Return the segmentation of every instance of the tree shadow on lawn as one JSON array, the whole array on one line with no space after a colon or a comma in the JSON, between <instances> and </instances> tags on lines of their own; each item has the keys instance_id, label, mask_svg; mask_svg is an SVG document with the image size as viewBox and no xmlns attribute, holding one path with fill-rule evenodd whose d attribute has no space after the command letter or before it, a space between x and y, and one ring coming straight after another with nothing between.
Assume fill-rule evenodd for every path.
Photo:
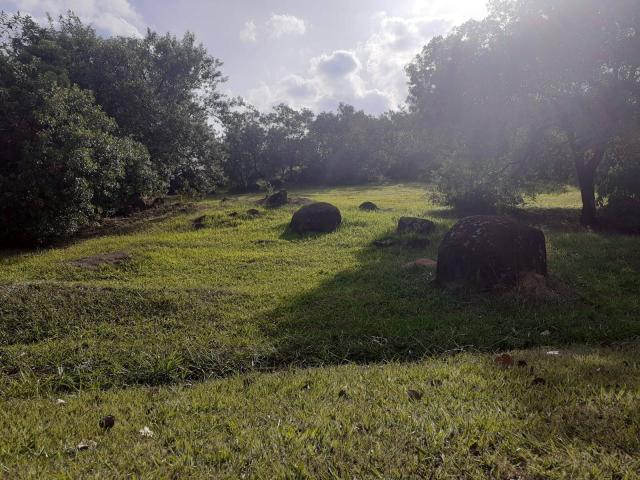
<instances>
[{"instance_id":1,"label":"tree shadow on lawn","mask_svg":"<svg viewBox=\"0 0 640 480\"><path fill-rule=\"evenodd\" d=\"M265 332L272 339L276 353L267 362L274 365L293 364L300 365L416 359L430 354L471 349L490 351L576 343L598 344L640 336L640 319L633 317L639 301L636 287L640 278L639 270L625 269L615 258L624 258L630 248L637 248L638 241L617 236L577 233L548 233L550 287L559 294L554 299L531 301L512 293L451 293L434 286L435 270L426 267L404 268L403 265L418 258L437 259L437 248L443 233L440 229L426 249L408 249L398 245L387 248L366 247L357 254L359 269L342 271L313 290L289 299L276 307L267 315L269 320ZM599 254L604 248L610 261L601 263ZM288 232L281 237L295 242L296 236Z\"/></svg>"},{"instance_id":2,"label":"tree shadow on lawn","mask_svg":"<svg viewBox=\"0 0 640 480\"><path fill-rule=\"evenodd\" d=\"M510 209L505 215L515 220L534 227L552 230L557 232L562 231L567 231L574 232L585 231L585 228L580 225L580 209L576 208L554 208L528 207ZM451 209L433 209L425 212L425 215L452 221L462 217Z\"/></svg>"}]
</instances>

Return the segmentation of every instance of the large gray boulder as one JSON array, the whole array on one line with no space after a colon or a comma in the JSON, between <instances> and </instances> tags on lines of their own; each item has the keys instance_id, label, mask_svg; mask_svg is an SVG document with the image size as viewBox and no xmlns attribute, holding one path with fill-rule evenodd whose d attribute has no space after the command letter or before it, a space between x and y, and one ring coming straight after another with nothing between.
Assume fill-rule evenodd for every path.
<instances>
[{"instance_id":1,"label":"large gray boulder","mask_svg":"<svg viewBox=\"0 0 640 480\"><path fill-rule=\"evenodd\" d=\"M323 202L319 202L303 206L293 216L290 225L291 230L299 234L314 233L327 233L335 231L341 225L341 214L338 208L328 203Z\"/></svg>"},{"instance_id":2,"label":"large gray boulder","mask_svg":"<svg viewBox=\"0 0 640 480\"><path fill-rule=\"evenodd\" d=\"M445 236L439 248L436 277L437 284L446 287L489 290L497 286L515 286L522 272L530 272L546 276L547 270L545 237L542 231L503 217L495 216L472 216L460 220Z\"/></svg>"}]
</instances>

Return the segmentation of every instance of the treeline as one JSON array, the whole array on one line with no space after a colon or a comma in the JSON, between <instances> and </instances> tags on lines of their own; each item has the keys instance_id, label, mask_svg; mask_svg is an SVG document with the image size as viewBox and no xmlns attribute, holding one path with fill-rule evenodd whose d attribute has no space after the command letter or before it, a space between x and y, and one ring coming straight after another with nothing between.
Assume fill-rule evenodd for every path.
<instances>
[{"instance_id":1,"label":"treeline","mask_svg":"<svg viewBox=\"0 0 640 480\"><path fill-rule=\"evenodd\" d=\"M583 225L608 225L640 233L640 2L632 0L492 0L487 19L467 22L443 37L435 37L407 67L409 90L406 108L373 117L344 104L336 111L317 113L280 105L266 113L220 94L221 64L188 34L181 39L148 31L144 38L102 38L71 14L47 25L38 25L28 17L2 14L0 28L0 243L33 244L68 236L101 217L130 212L167 193L208 194L223 185L239 192L285 185L354 184L385 180L429 180L436 188L435 199L464 213L494 212L522 204L526 196L571 181L581 188L583 206L581 218Z\"/></svg>"},{"instance_id":2,"label":"treeline","mask_svg":"<svg viewBox=\"0 0 640 480\"><path fill-rule=\"evenodd\" d=\"M384 180L418 180L428 178L432 165L424 135L415 134L410 118L405 112L390 112L379 117L373 117L344 104L340 105L336 112L323 112L317 115L306 109L296 110L284 105L278 105L271 112L263 113L248 105L240 103L223 115L225 130L224 142L228 155L224 167L226 178L232 188L241 191L255 190L270 185L275 187L281 184L296 185L336 185L359 184Z\"/></svg>"}]
</instances>

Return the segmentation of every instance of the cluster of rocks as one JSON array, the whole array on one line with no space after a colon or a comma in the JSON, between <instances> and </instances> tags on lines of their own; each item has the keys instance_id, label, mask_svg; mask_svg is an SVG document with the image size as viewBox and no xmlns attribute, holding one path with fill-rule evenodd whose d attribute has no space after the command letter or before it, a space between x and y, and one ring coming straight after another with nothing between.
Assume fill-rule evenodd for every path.
<instances>
[{"instance_id":1,"label":"cluster of rocks","mask_svg":"<svg viewBox=\"0 0 640 480\"><path fill-rule=\"evenodd\" d=\"M407 268L427 267L436 269L436 284L448 289L470 289L484 291L504 287L517 287L519 291L539 297L547 293L546 282L547 270L545 236L540 230L501 216L480 215L464 218L457 223L445 235L439 247L437 260L420 258L403 266ZM294 213L289 226L290 230L300 235L312 233L329 233L335 231L342 224L342 215L338 208L326 202L315 202L304 205ZM428 219L413 217L400 217L395 234L409 238L388 238L375 241L374 245L381 248L400 245L412 248L424 248L429 245L428 236L435 232L436 224ZM291 203L286 191L282 190L262 199L261 204L269 208L276 208ZM381 209L372 202L364 202L358 208L363 211L373 212ZM254 217L261 213L256 210L251 210L246 213Z\"/></svg>"}]
</instances>

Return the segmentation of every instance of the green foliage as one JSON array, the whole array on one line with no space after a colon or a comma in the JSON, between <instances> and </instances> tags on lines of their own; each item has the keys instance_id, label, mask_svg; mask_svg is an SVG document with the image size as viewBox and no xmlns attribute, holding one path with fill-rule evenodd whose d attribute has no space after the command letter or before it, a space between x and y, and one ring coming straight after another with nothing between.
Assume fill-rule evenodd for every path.
<instances>
[{"instance_id":1,"label":"green foliage","mask_svg":"<svg viewBox=\"0 0 640 480\"><path fill-rule=\"evenodd\" d=\"M561 158L575 170L575 177L582 191L583 205L582 224L594 224L596 211L594 189L598 167L607 155L615 140L627 142L636 135L639 119L640 91L637 80L640 57L636 39L640 30L640 6L635 0L569 0L558 3L554 0L500 0L491 3L489 16L481 21L470 21L458 27L446 36L434 38L407 68L409 80L409 107L417 122L437 134L438 142L449 147L462 143L473 153L478 176L489 166L498 162L526 176L528 170L547 171L550 163L548 155L558 151L558 141L564 142ZM523 129L539 141L530 142L530 154L516 154L511 145ZM536 148L543 142L548 144L547 148ZM547 185L541 177L540 187Z\"/></svg>"},{"instance_id":2,"label":"green foliage","mask_svg":"<svg viewBox=\"0 0 640 480\"><path fill-rule=\"evenodd\" d=\"M225 153L209 122L225 103L216 88L222 80L219 61L209 56L190 33L180 39L148 32L145 38L101 38L72 14L60 18L58 24L37 25L31 18L3 13L0 18L0 196L0 243L26 244L43 243L72 235L84 226L102 217L128 211L132 204L167 192L211 193L222 180L221 164Z\"/></svg>"},{"instance_id":3,"label":"green foliage","mask_svg":"<svg viewBox=\"0 0 640 480\"><path fill-rule=\"evenodd\" d=\"M451 207L458 213L463 215L482 214L490 214L505 210L509 208L522 205L524 201L520 185L502 172L493 170L490 165L483 164L479 166L466 164L459 160L455 161L444 161L435 174L434 181L435 191L432 197L437 203Z\"/></svg>"},{"instance_id":4,"label":"green foliage","mask_svg":"<svg viewBox=\"0 0 640 480\"><path fill-rule=\"evenodd\" d=\"M91 93L74 86L70 88L55 87L50 91L43 91L42 108L34 112L36 132L31 140L24 143L20 159L0 179L3 200L0 209L1 228L0 243L23 244L41 243L70 236L86 225L104 215L112 214L124 207L136 196L151 196L158 191L158 181L151 168L148 153L143 145L128 139L114 136L115 124L95 103Z\"/></svg>"}]
</instances>

